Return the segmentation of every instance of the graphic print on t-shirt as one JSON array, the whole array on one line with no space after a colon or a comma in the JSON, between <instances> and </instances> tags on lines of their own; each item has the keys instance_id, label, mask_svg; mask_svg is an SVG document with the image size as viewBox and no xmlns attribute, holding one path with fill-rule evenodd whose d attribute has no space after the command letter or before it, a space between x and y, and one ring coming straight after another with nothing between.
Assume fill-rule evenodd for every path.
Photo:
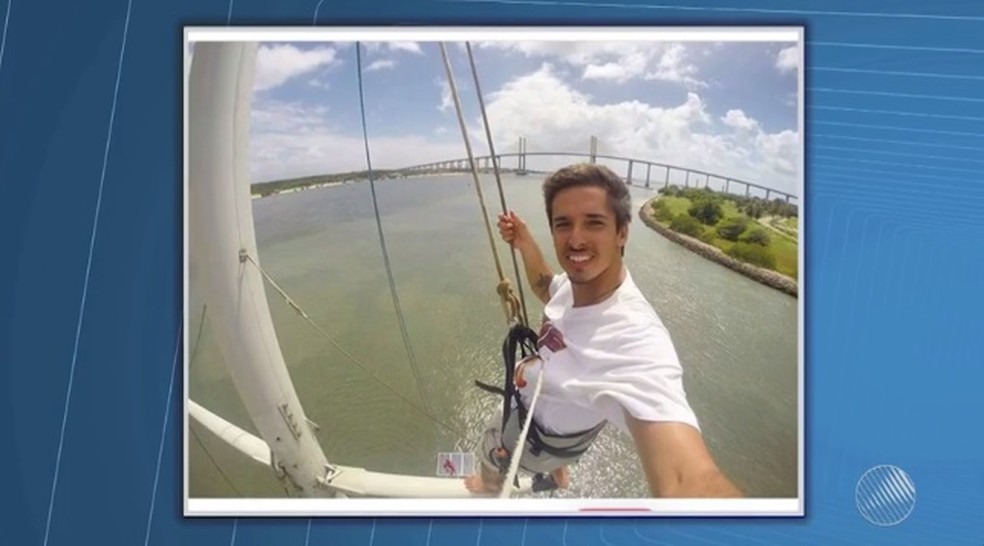
<instances>
[{"instance_id":1,"label":"graphic print on t-shirt","mask_svg":"<svg viewBox=\"0 0 984 546\"><path fill-rule=\"evenodd\" d=\"M556 353L566 348L563 334L560 330L556 328L550 320L544 318L539 334L537 345L538 350L542 356L547 356L543 354L545 349L550 351L550 353Z\"/></svg>"}]
</instances>

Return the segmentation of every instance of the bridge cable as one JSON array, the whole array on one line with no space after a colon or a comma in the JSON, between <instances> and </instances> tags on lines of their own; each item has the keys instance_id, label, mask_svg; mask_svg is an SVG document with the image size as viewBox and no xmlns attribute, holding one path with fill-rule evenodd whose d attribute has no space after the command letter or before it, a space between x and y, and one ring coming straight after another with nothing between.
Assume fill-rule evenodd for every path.
<instances>
[{"instance_id":1,"label":"bridge cable","mask_svg":"<svg viewBox=\"0 0 984 546\"><path fill-rule=\"evenodd\" d=\"M361 43L357 42L356 47L358 86L361 118L368 175L376 224L390 291L410 365L422 403L427 407L427 397L424 391L423 384L417 365L399 300L388 254L384 233L382 228L373 174L368 138L363 84L361 50Z\"/></svg>"},{"instance_id":2,"label":"bridge cable","mask_svg":"<svg viewBox=\"0 0 984 546\"><path fill-rule=\"evenodd\" d=\"M499 163L496 155L491 131L472 51L469 42L465 42L467 53L482 117L497 186L502 213L507 214L507 208L500 175ZM522 322L525 326L529 324L527 309L522 280L517 261L515 248L510 244L510 253L522 309Z\"/></svg>"},{"instance_id":3,"label":"bridge cable","mask_svg":"<svg viewBox=\"0 0 984 546\"><path fill-rule=\"evenodd\" d=\"M483 196L475 162L465 124L456 84L447 52L446 46L443 42L439 44L451 93L456 110L458 120L468 157L483 218L499 281L497 289L507 319L507 323L522 322L521 305L512 288L509 279L504 276L488 216L488 212Z\"/></svg>"}]
</instances>

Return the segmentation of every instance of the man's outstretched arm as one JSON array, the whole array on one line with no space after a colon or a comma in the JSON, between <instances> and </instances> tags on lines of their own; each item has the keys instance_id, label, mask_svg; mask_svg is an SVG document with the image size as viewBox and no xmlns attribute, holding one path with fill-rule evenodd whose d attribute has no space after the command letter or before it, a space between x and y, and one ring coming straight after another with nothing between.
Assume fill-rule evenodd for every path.
<instances>
[{"instance_id":1,"label":"man's outstretched arm","mask_svg":"<svg viewBox=\"0 0 984 546\"><path fill-rule=\"evenodd\" d=\"M653 422L641 420L626 414L626 422L634 440L651 493L658 497L691 497L726 498L743 497L742 493L716 466L698 430L686 424L673 422Z\"/></svg>"}]
</instances>

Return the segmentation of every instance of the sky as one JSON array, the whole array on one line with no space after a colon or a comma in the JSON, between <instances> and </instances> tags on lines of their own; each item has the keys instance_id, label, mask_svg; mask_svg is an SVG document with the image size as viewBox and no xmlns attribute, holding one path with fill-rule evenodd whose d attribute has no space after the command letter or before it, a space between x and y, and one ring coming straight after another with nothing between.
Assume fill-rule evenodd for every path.
<instances>
[{"instance_id":1,"label":"sky","mask_svg":"<svg viewBox=\"0 0 984 546\"><path fill-rule=\"evenodd\" d=\"M798 194L800 131L797 120L798 48L791 42L610 42L582 41L510 42L473 42L472 49L497 153L517 152L519 137L527 138L527 151L588 152L591 134L599 138L599 152L660 162L719 174ZM261 43L257 52L251 120L250 171L253 182L366 169L355 43L300 43ZM437 42L362 43L362 78L371 161L374 168L394 168L467 156ZM447 45L474 154L488 155L488 146L464 44Z\"/></svg>"}]
</instances>

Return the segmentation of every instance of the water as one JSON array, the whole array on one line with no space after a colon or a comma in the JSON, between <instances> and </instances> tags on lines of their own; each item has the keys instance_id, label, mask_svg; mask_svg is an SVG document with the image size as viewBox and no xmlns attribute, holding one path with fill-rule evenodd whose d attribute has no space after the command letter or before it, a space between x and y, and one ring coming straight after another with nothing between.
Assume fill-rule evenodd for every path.
<instances>
[{"instance_id":1,"label":"water","mask_svg":"<svg viewBox=\"0 0 984 546\"><path fill-rule=\"evenodd\" d=\"M269 197L253 201L260 264L332 338L394 388L454 430L445 429L372 378L299 317L269 287L267 293L281 348L307 416L320 425L319 439L330 461L385 472L434 475L437 452L468 448L501 399L474 388L471 381L501 382L501 342L507 326L495 291L497 276L473 183L467 177L447 176L377 182L381 218L407 330L422 382L415 382L389 291L367 182ZM697 256L650 230L634 217L625 258L634 279L668 327L685 370L685 387L708 445L720 467L751 497L797 497L797 300ZM268 469L250 462L195 425L188 439L190 497L283 496L285 492ZM648 490L630 438L609 426L589 452L572 470L572 487L556 496L599 497L647 496ZM206 318L188 374L190 398L240 426L255 432L210 335ZM539 188L540 176L504 178L507 204L525 218L556 271ZM202 301L190 286L189 333L198 334ZM499 210L494 182L488 179L482 185L491 214ZM495 237L503 269L513 277L509 249ZM538 324L543 311L526 288L531 323ZM653 193L633 187L633 204L637 208Z\"/></svg>"}]
</instances>

